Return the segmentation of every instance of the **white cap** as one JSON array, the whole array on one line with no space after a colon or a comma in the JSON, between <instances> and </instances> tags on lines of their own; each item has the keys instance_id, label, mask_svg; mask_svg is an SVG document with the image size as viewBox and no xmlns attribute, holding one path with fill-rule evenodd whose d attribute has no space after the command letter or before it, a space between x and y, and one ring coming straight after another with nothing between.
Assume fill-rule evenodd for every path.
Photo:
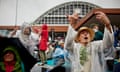
<instances>
[{"instance_id":1,"label":"white cap","mask_svg":"<svg viewBox=\"0 0 120 72\"><path fill-rule=\"evenodd\" d=\"M61 43L65 43L63 42L65 41L61 40L57 43L60 45Z\"/></svg>"}]
</instances>

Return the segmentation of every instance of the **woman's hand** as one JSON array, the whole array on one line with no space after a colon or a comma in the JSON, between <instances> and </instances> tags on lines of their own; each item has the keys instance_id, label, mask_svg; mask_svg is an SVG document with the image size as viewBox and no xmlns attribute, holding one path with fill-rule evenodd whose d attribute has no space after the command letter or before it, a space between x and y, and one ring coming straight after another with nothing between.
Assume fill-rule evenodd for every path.
<instances>
[{"instance_id":1,"label":"woman's hand","mask_svg":"<svg viewBox=\"0 0 120 72\"><path fill-rule=\"evenodd\" d=\"M98 12L95 12L96 16L96 20L97 19L106 26L109 25L110 25L110 21L108 17L107 18L106 14L100 11L96 11Z\"/></svg>"},{"instance_id":2,"label":"woman's hand","mask_svg":"<svg viewBox=\"0 0 120 72\"><path fill-rule=\"evenodd\" d=\"M100 11L96 11L98 12L95 12L96 16L96 20L97 19L106 26L108 30L112 33L112 31L110 21L106 14Z\"/></svg>"},{"instance_id":3,"label":"woman's hand","mask_svg":"<svg viewBox=\"0 0 120 72\"><path fill-rule=\"evenodd\" d=\"M79 18L79 17L78 13L74 13L71 15L66 15L67 17L69 22L73 28L74 28L77 23L77 22Z\"/></svg>"}]
</instances>

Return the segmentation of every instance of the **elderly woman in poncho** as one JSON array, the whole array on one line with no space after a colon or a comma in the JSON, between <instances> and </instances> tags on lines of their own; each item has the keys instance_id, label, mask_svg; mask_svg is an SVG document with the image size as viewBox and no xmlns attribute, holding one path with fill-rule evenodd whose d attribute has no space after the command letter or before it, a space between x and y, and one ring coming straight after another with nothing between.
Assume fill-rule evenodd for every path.
<instances>
[{"instance_id":1,"label":"elderly woman in poncho","mask_svg":"<svg viewBox=\"0 0 120 72\"><path fill-rule=\"evenodd\" d=\"M103 50L106 48L111 48L113 45L113 33L112 28L110 22L110 21L106 15L102 12L98 11L99 12L95 12L96 16L96 20L97 19L104 24L105 28L103 40L96 41L92 41L92 40L94 37L94 31L91 29L87 27L82 27L76 32L74 29L74 27L77 23L78 18L79 18L77 13L72 14L74 15L70 15L69 14L68 19L70 23L68 30L67 35L65 42L65 48L70 55L68 55L69 60L71 64L71 72L105 72L104 65L105 67L104 59L104 55ZM103 60L100 60L98 53L99 51L101 55L101 59Z\"/></svg>"},{"instance_id":2,"label":"elderly woman in poncho","mask_svg":"<svg viewBox=\"0 0 120 72\"><path fill-rule=\"evenodd\" d=\"M34 50L37 49L37 45L39 42L39 35L35 35L35 37L33 31L32 33L32 29L30 25L31 24L29 24L25 22L24 22L20 28L20 30L17 30L16 32L16 30L11 33L11 37L15 37L19 38L19 39L21 42L29 52L33 57L34 55Z\"/></svg>"}]
</instances>

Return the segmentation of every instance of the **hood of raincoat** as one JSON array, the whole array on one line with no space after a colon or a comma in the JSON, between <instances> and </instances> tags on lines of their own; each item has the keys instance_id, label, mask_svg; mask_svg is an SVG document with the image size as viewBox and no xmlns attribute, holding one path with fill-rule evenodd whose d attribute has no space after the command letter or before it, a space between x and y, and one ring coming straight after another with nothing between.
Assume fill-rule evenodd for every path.
<instances>
[{"instance_id":1,"label":"hood of raincoat","mask_svg":"<svg viewBox=\"0 0 120 72\"><path fill-rule=\"evenodd\" d=\"M42 26L42 30L47 30L48 27L47 24L43 24Z\"/></svg>"},{"instance_id":2,"label":"hood of raincoat","mask_svg":"<svg viewBox=\"0 0 120 72\"><path fill-rule=\"evenodd\" d=\"M25 71L24 68L24 63L22 66L22 61L18 53L18 52L14 46L7 46L3 51L1 54L0 61L0 71L6 71L7 72L6 69L6 67L4 65L5 61L4 63L4 58L3 58L5 54L9 51L11 51L14 55L14 60L15 64L13 70L11 71L16 71L17 72L21 71ZM12 63L11 62L11 64L12 64Z\"/></svg>"},{"instance_id":3,"label":"hood of raincoat","mask_svg":"<svg viewBox=\"0 0 120 72\"><path fill-rule=\"evenodd\" d=\"M29 28L31 33L32 30L31 25L29 23L25 22L20 26L21 33L22 32L23 33L25 29L25 28Z\"/></svg>"},{"instance_id":4,"label":"hood of raincoat","mask_svg":"<svg viewBox=\"0 0 120 72\"><path fill-rule=\"evenodd\" d=\"M17 51L14 46L9 46L5 48L2 53L2 58L4 55L4 53L5 55L7 51L12 51L14 53L15 57L16 60L19 61L21 60L19 55Z\"/></svg>"}]
</instances>

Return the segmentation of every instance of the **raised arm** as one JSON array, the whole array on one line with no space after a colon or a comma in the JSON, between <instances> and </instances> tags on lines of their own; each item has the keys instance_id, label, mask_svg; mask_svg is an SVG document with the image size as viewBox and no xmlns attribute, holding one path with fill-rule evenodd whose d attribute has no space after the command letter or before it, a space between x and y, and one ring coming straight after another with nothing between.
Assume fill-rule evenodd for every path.
<instances>
[{"instance_id":1,"label":"raised arm","mask_svg":"<svg viewBox=\"0 0 120 72\"><path fill-rule=\"evenodd\" d=\"M69 51L73 51L74 41L75 35L78 33L71 27L73 26L69 25L67 35L65 39L65 43L64 48L68 50Z\"/></svg>"},{"instance_id":2,"label":"raised arm","mask_svg":"<svg viewBox=\"0 0 120 72\"><path fill-rule=\"evenodd\" d=\"M111 24L109 19L106 15L105 13L98 11L99 12L95 12L96 16L96 20L97 19L102 23L103 23L105 27L103 41L103 48L111 48L113 45L114 40L113 36L113 32Z\"/></svg>"},{"instance_id":3,"label":"raised arm","mask_svg":"<svg viewBox=\"0 0 120 72\"><path fill-rule=\"evenodd\" d=\"M111 26L110 21L106 14L100 11L95 12L96 15L96 19L97 19L102 23L104 24L107 29L108 29L110 33L112 33L112 29Z\"/></svg>"},{"instance_id":4,"label":"raised arm","mask_svg":"<svg viewBox=\"0 0 120 72\"><path fill-rule=\"evenodd\" d=\"M66 37L64 46L66 50L67 49L69 51L73 51L74 41L74 39L77 33L74 29L74 27L77 23L78 19L79 18L77 13L73 13L73 15L67 15L68 20L70 24L68 27L67 36Z\"/></svg>"}]
</instances>

